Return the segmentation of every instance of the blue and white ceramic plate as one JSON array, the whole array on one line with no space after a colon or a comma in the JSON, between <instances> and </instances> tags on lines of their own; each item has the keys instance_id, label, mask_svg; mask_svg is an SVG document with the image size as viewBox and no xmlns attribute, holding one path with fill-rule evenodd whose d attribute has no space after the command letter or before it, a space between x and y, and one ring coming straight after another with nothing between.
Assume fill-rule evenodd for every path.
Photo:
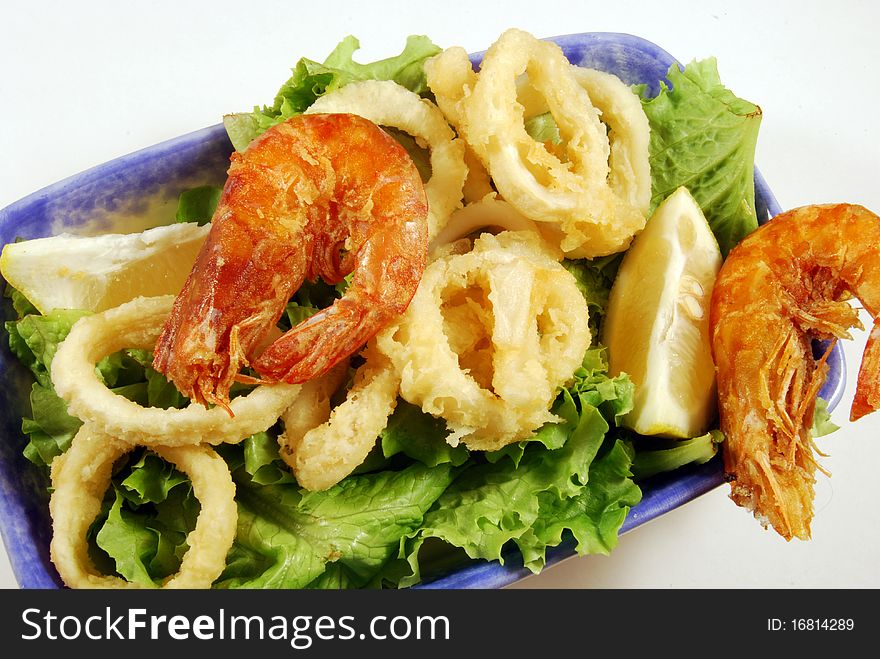
<instances>
[{"instance_id":1,"label":"blue and white ceramic plate","mask_svg":"<svg viewBox=\"0 0 880 659\"><path fill-rule=\"evenodd\" d=\"M41 190L0 211L0 245L21 238L33 238L64 232L92 232L125 226L134 231L171 220L180 191L199 185L223 183L232 147L221 124L179 137L103 164ZM5 340L0 343L0 529L17 581L22 588L58 588L62 584L49 559L50 525L46 476L22 456L24 441L20 428L22 416L27 410L30 376L11 354ZM651 93L657 93L674 58L655 44L631 35L614 33L582 33L553 38L572 63L613 73L629 84L646 84ZM720 459L662 475L642 484L643 499L631 510L621 529L622 534L711 490L724 482ZM460 563L434 576L420 588L501 588L529 574L517 553L510 553L503 566L497 562L475 561ZM835 348L829 360L830 372L821 394L833 409L842 396L846 373L841 349ZM782 210L759 172L755 172L756 204L760 221L765 221ZM547 552L548 566L574 554L574 542L567 542ZM475 54L471 59L477 65L483 54Z\"/></svg>"}]
</instances>

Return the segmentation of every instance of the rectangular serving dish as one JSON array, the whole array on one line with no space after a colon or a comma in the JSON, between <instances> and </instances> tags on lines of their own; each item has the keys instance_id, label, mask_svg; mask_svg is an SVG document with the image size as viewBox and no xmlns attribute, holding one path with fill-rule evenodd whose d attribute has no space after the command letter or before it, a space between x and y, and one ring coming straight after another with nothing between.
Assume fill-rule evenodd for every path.
<instances>
[{"instance_id":1,"label":"rectangular serving dish","mask_svg":"<svg viewBox=\"0 0 880 659\"><path fill-rule=\"evenodd\" d=\"M223 185L232 147L221 124L175 138L87 170L34 193L0 211L0 244L65 232L134 231L172 220L179 192L200 185ZM29 374L10 352L5 338L0 344L0 530L16 578L21 588L57 588L63 586L48 556L51 534L46 475L23 457L22 415L28 413ZM674 58L656 45L638 37L619 33L580 33L552 38L572 63L617 74L627 84L645 84L650 94L656 94ZM623 534L719 486L724 481L721 462L719 456L703 465L686 467L642 483L643 499L630 512L620 530ZM502 563L477 560L464 562L431 577L416 588L499 588L530 574L517 552L510 552ZM829 359L830 372L820 395L828 401L831 410L841 399L846 378L842 350L836 346ZM763 222L782 211L768 186L756 168L755 189L759 221ZM574 543L570 538L546 553L548 567L574 554ZM4 321L12 316L11 306L4 300ZM473 65L478 66L483 53L472 55Z\"/></svg>"}]
</instances>

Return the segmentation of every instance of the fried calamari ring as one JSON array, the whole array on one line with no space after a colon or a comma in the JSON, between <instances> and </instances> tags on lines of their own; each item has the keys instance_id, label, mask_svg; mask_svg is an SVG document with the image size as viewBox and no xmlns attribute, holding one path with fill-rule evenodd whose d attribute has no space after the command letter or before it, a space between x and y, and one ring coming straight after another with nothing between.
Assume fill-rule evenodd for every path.
<instances>
[{"instance_id":1,"label":"fried calamari ring","mask_svg":"<svg viewBox=\"0 0 880 659\"><path fill-rule=\"evenodd\" d=\"M471 203L479 201L488 195L493 195L497 193L492 185L491 178L480 160L470 148L466 148L464 157L465 163L468 169L466 179L463 188L463 195L465 204Z\"/></svg>"},{"instance_id":2,"label":"fried calamari ring","mask_svg":"<svg viewBox=\"0 0 880 659\"><path fill-rule=\"evenodd\" d=\"M570 69L578 83L588 94L593 105L600 111L602 120L607 126L610 145L609 173L609 185L619 196L644 213L649 210L651 195L651 180L649 158L649 147L650 131L648 120L638 96L617 76L601 71L573 65ZM517 81L518 101L523 105L525 117L537 116L549 110L543 96L529 84L528 77L524 76Z\"/></svg>"},{"instance_id":3,"label":"fried calamari ring","mask_svg":"<svg viewBox=\"0 0 880 659\"><path fill-rule=\"evenodd\" d=\"M566 384L580 365L590 342L587 305L573 278L537 234L529 231L485 234L475 241L472 252L443 256L428 265L416 295L398 324L384 329L375 338L378 348L390 358L401 379L400 396L430 414L444 418L451 433L446 440L454 445L460 441L475 450L493 450L528 437L545 422L556 420L549 409L560 387Z\"/></svg>"},{"instance_id":4,"label":"fried calamari ring","mask_svg":"<svg viewBox=\"0 0 880 659\"><path fill-rule=\"evenodd\" d=\"M344 380L349 367L348 359L337 365L326 374L308 381L304 383L298 395L280 417L285 428L278 438L280 456L296 475L296 450L307 432L327 422L331 413L331 398Z\"/></svg>"},{"instance_id":5,"label":"fried calamari ring","mask_svg":"<svg viewBox=\"0 0 880 659\"><path fill-rule=\"evenodd\" d=\"M105 356L126 348L152 349L174 301L174 295L151 298L138 298L110 310L84 317L75 323L66 339L60 344L52 362L51 375L56 391L68 404L69 413L94 426L106 434L131 444L171 446L234 443L272 426L299 391L299 385L280 384L259 386L247 395L236 398L230 404L234 417L219 407L207 409L196 403L182 409L145 408L109 390L96 374L95 364Z\"/></svg>"},{"instance_id":6,"label":"fried calamari ring","mask_svg":"<svg viewBox=\"0 0 880 659\"><path fill-rule=\"evenodd\" d=\"M651 178L649 158L650 129L648 120L639 98L621 79L611 74L593 69L573 66L571 70L581 87L587 90L593 103L600 111L609 130L610 150L610 186L620 197L644 214L649 211L651 195Z\"/></svg>"},{"instance_id":7,"label":"fried calamari ring","mask_svg":"<svg viewBox=\"0 0 880 659\"><path fill-rule=\"evenodd\" d=\"M72 588L96 588L143 587L117 577L98 573L89 555L87 536L90 526L101 511L104 494L110 485L114 462L134 447L102 433L88 423L81 427L68 450L53 461L51 472L53 491L50 501L50 512L53 523L53 536L50 547L51 558L65 584ZM188 549L181 562L179 571L162 585L167 588L209 588L226 566L226 557L235 537L238 516L235 500L235 488L226 462L208 446L183 446L175 448L156 446L150 449L188 475L201 508L195 527L187 536Z\"/></svg>"},{"instance_id":8,"label":"fried calamari ring","mask_svg":"<svg viewBox=\"0 0 880 659\"><path fill-rule=\"evenodd\" d=\"M470 96L477 81L478 77L471 64L468 53L461 47L456 46L448 48L425 62L424 67L429 87L434 94L436 103L447 119L452 125L458 127L463 123L464 115L464 109L463 104L466 98Z\"/></svg>"},{"instance_id":9,"label":"fried calamari ring","mask_svg":"<svg viewBox=\"0 0 880 659\"><path fill-rule=\"evenodd\" d=\"M332 372L320 380L306 383L302 392L282 416L285 429L279 440L281 457L290 466L299 485L310 491L325 490L339 482L361 464L374 446L389 417L396 407L399 379L386 357L369 345L362 354L367 361L356 371L353 384L344 401L330 412L330 397L341 381L345 372Z\"/></svg>"},{"instance_id":10,"label":"fried calamari ring","mask_svg":"<svg viewBox=\"0 0 880 659\"><path fill-rule=\"evenodd\" d=\"M436 253L439 248L467 236L478 229L492 228L508 231L533 231L540 234L538 224L530 220L517 211L513 206L506 202L497 198L493 193L477 201L469 204L452 214L446 224L429 246L429 255Z\"/></svg>"},{"instance_id":11,"label":"fried calamari ring","mask_svg":"<svg viewBox=\"0 0 880 659\"><path fill-rule=\"evenodd\" d=\"M425 186L429 209L428 220L428 236L429 240L440 230L451 213L461 206L463 186L468 173L464 158L465 144L457 138L440 110L434 104L392 81L365 81L352 83L319 98L305 113L349 113L358 115L380 125L399 129L414 137L420 146L429 148L432 173Z\"/></svg>"},{"instance_id":12,"label":"fried calamari ring","mask_svg":"<svg viewBox=\"0 0 880 659\"><path fill-rule=\"evenodd\" d=\"M613 191L608 182L610 148L605 128L587 93L574 77L570 65L559 47L550 42L541 41L520 30L507 30L486 52L479 74L472 72L469 60L458 50L445 51L425 64L428 81L440 107L487 168L500 195L531 220L556 223L562 229L561 246L567 255L574 257L595 257L623 251L645 224L644 212ZM563 138L567 162L563 162L527 134L524 124L524 108L517 98L517 79L523 74L528 74L531 85L543 96Z\"/></svg>"},{"instance_id":13,"label":"fried calamari ring","mask_svg":"<svg viewBox=\"0 0 880 659\"><path fill-rule=\"evenodd\" d=\"M460 47L450 47L425 62L424 67L429 85L434 93L437 105L451 124L459 130L462 124L464 111L463 106L464 99L470 95L477 80L477 74L473 71L467 51ZM476 153L469 143L466 148L464 159L469 171L462 190L466 204L478 201L487 195L496 193L489 174L484 164L485 157Z\"/></svg>"}]
</instances>

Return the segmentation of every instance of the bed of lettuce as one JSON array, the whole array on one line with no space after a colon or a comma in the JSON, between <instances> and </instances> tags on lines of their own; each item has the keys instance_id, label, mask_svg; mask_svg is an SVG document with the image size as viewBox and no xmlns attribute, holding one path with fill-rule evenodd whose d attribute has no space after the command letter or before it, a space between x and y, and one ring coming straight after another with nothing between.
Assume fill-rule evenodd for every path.
<instances>
[{"instance_id":1,"label":"bed of lettuce","mask_svg":"<svg viewBox=\"0 0 880 659\"><path fill-rule=\"evenodd\" d=\"M609 378L604 347L594 342L570 386L560 391L552 408L561 421L543 426L533 438L493 453L468 452L464 446L451 447L444 441L445 424L401 400L365 463L341 483L321 493L301 489L278 456L277 426L234 445L217 448L233 471L239 515L237 535L216 588L329 588L410 586L468 559L502 560L515 547L527 568L537 573L545 564L546 550L572 536L579 554L611 552L626 514L642 499L639 483L655 474L714 457L722 438L718 430L685 442L648 441L617 427L616 421L632 407L633 385L625 374ZM653 180L653 207L680 185L687 185L704 210L724 253L756 226L752 164L761 110L722 87L712 58L680 69L673 65L658 97L642 99L651 127L650 156ZM148 450L137 449L118 465L102 512L91 528L92 556L100 568L144 585L156 585L177 570L200 508L187 478ZM323 63L301 58L271 104L223 118L234 148L241 149L268 127L305 110L318 96L358 79L391 79L428 98L422 64L441 49L425 37L412 36L401 55L367 65L354 62L358 41L348 36ZM58 310L41 316L18 291L7 289L15 319L6 323L11 350L32 373L31 412L22 424L25 457L47 472L52 460L66 450L80 425L54 391L48 370L56 349L83 310ZM146 406L179 407L189 402L152 366L150 352L129 349L103 359L96 368L109 388ZM600 337L601 321L618 261L614 258L565 262L590 306L593 337ZM305 285L289 303L285 320L290 326L343 293L319 282ZM181 194L176 221L209 221L220 190L205 186ZM559 139L550 116L526 124L541 139ZM425 156L409 137L399 136L427 177L430 172ZM833 430L819 410L817 431Z\"/></svg>"}]
</instances>

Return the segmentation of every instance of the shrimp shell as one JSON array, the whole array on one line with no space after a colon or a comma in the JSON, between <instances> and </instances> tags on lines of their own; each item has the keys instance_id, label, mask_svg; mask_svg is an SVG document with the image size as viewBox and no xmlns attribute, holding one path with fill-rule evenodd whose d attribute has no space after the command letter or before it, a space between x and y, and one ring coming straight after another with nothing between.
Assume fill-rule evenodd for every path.
<instances>
[{"instance_id":1,"label":"shrimp shell","mask_svg":"<svg viewBox=\"0 0 880 659\"><path fill-rule=\"evenodd\" d=\"M382 327L406 309L418 285L427 259L427 198L418 171L404 148L371 121L352 114L314 114L294 117L267 130L242 152L232 154L228 176L209 235L156 343L154 367L169 377L182 393L203 404L214 403L229 410L229 388L244 366L253 366L263 382L301 383L322 375L359 349ZM278 321L289 299L306 278L336 284L353 272L351 283L342 297L284 334L261 352L264 337Z\"/></svg>"},{"instance_id":2,"label":"shrimp shell","mask_svg":"<svg viewBox=\"0 0 880 659\"><path fill-rule=\"evenodd\" d=\"M721 430L725 433L724 464L731 486L731 499L752 511L765 526L769 523L783 538L810 538L816 469L827 474L816 461L817 450L810 431L815 407L815 398L826 377L829 348L819 359L813 356L812 341L851 338L849 328L862 327L857 310L847 302L854 296L875 320L864 353L850 416L851 422L880 407L880 325L880 217L859 205L809 205L780 214L744 239L725 260L713 289L710 317L713 356L716 363Z\"/></svg>"}]
</instances>

